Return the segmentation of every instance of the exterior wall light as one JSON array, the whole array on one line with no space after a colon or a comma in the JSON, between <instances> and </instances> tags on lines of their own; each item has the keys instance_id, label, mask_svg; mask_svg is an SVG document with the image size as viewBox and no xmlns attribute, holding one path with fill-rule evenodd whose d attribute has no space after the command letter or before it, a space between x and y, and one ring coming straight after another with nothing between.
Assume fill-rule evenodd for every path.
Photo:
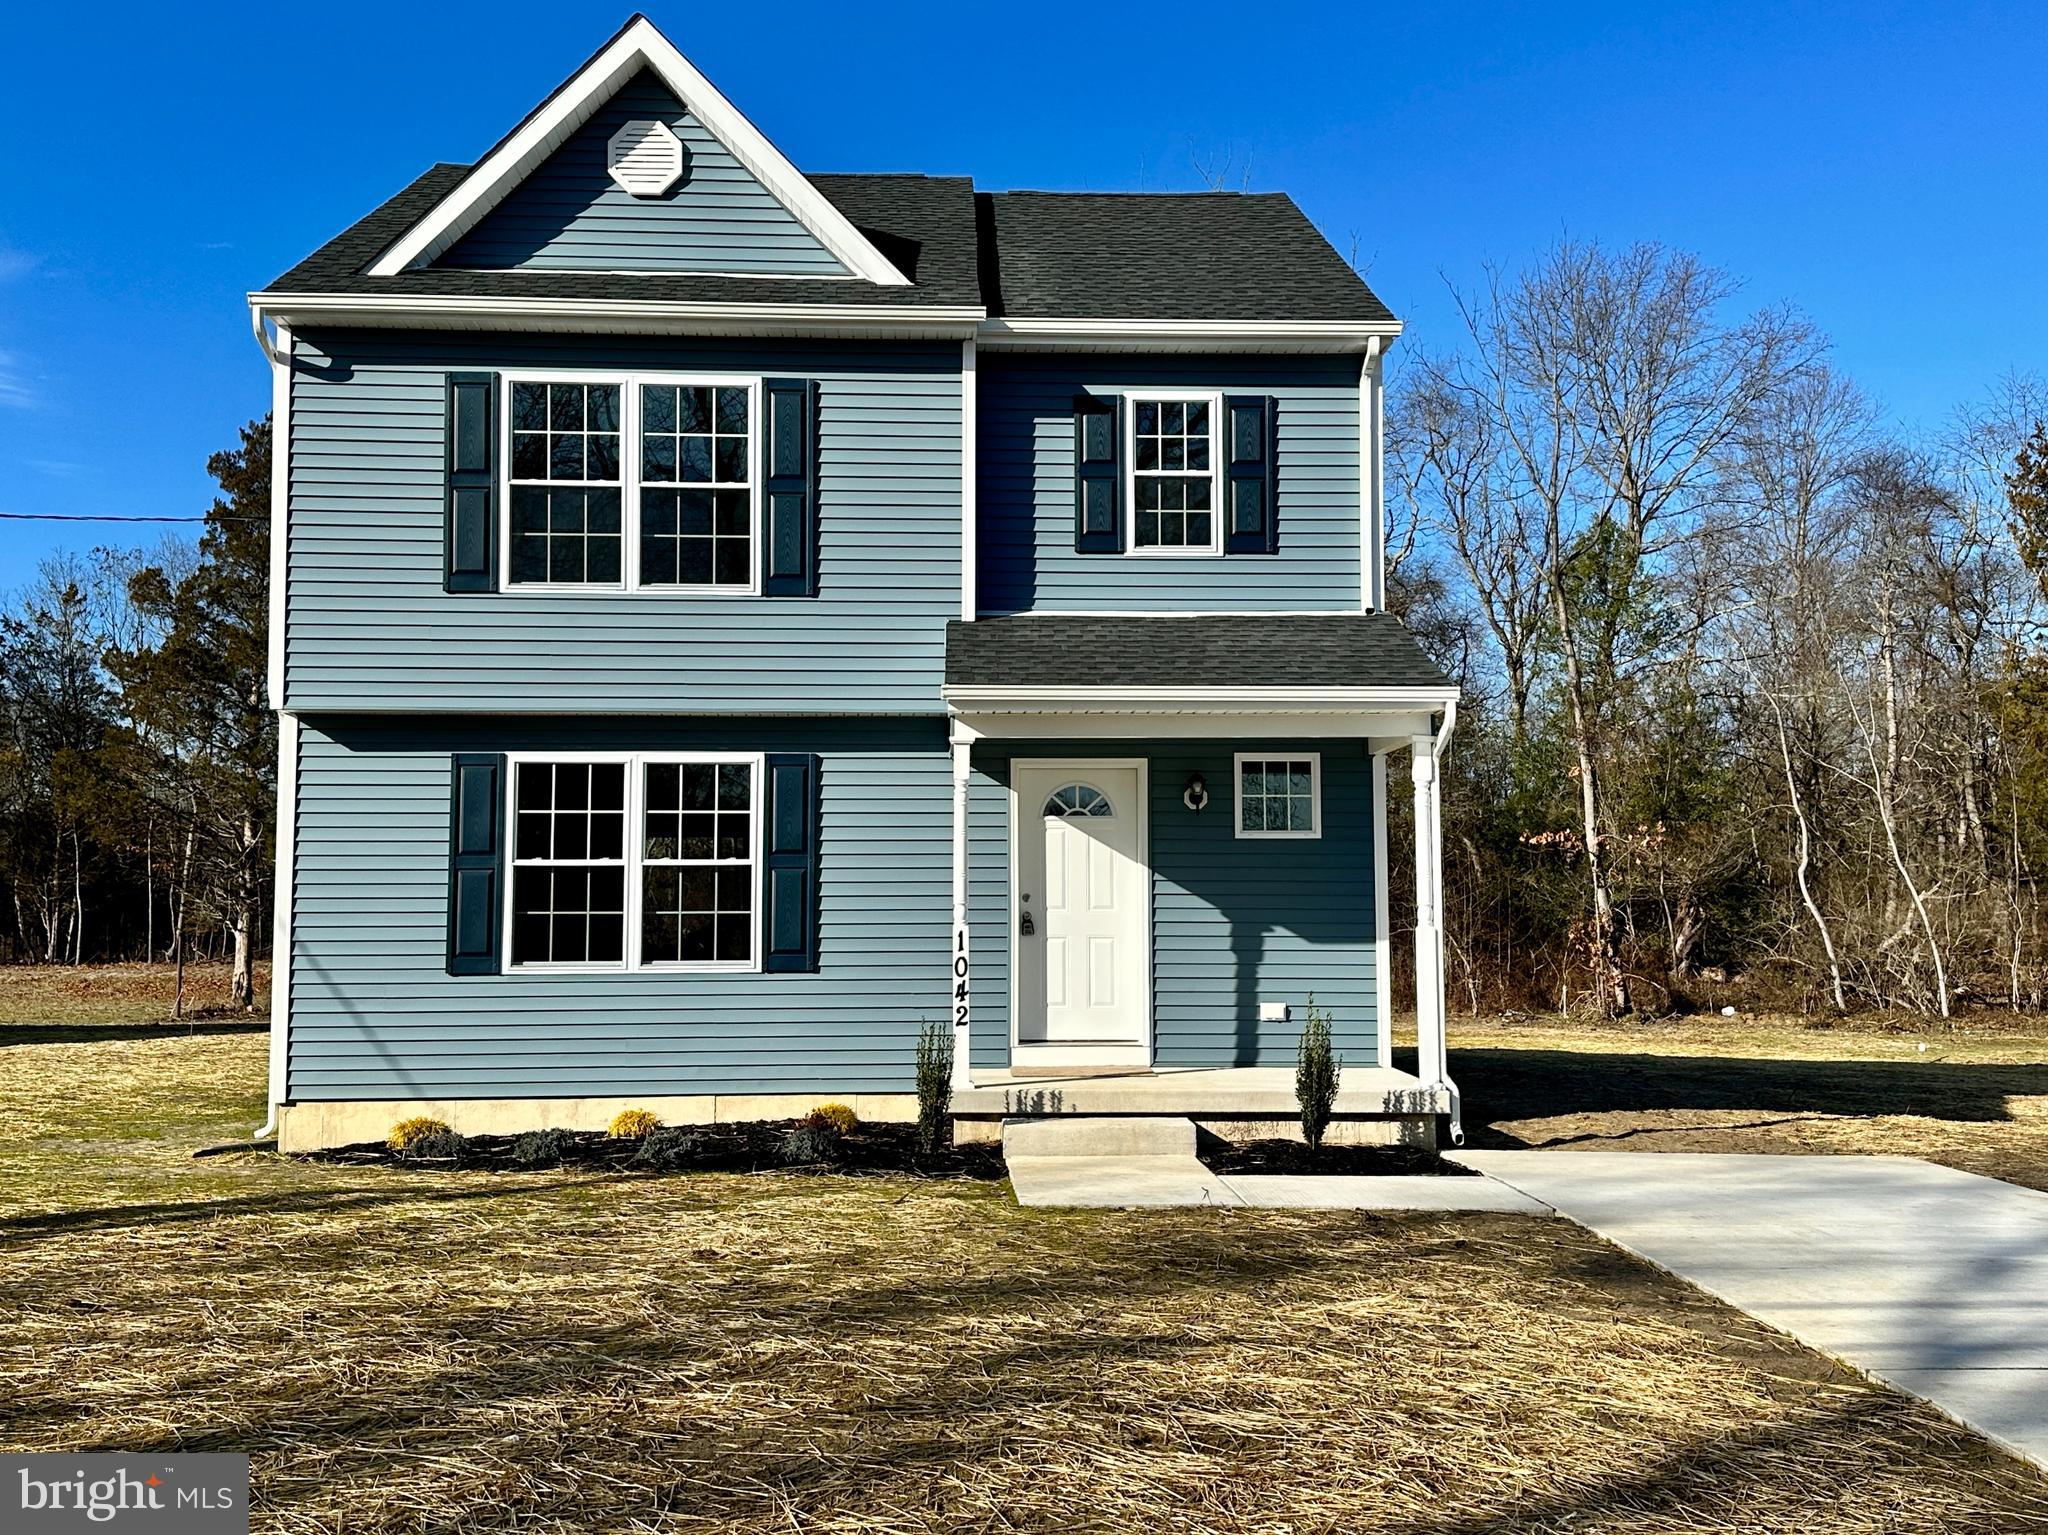
<instances>
[{"instance_id":1,"label":"exterior wall light","mask_svg":"<svg viewBox=\"0 0 2048 1535\"><path fill-rule=\"evenodd\" d=\"M1183 801L1189 810L1199 813L1208 805L1210 797L1203 774L1197 772L1189 780L1184 790Z\"/></svg>"}]
</instances>

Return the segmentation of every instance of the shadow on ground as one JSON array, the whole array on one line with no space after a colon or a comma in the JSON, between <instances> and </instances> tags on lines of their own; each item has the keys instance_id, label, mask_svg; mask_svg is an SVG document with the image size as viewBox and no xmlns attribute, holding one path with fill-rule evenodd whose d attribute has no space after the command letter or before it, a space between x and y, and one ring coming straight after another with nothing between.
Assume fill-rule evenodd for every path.
<instances>
[{"instance_id":1,"label":"shadow on ground","mask_svg":"<svg viewBox=\"0 0 2048 1535\"><path fill-rule=\"evenodd\" d=\"M147 1040L161 1038L268 1032L270 1019L237 1014L143 1023L65 1024L29 1024L0 1026L0 1049L31 1045L80 1044Z\"/></svg>"}]
</instances>

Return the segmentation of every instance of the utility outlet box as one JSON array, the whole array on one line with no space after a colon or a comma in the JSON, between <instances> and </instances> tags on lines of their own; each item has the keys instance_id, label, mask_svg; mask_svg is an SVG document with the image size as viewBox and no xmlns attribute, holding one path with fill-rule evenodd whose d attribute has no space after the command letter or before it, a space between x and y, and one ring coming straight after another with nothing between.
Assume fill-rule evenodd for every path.
<instances>
[{"instance_id":1,"label":"utility outlet box","mask_svg":"<svg viewBox=\"0 0 2048 1535\"><path fill-rule=\"evenodd\" d=\"M1285 1002L1261 1001L1258 1005L1258 1021L1263 1023L1268 1022L1287 1022L1290 1016L1290 1005Z\"/></svg>"}]
</instances>

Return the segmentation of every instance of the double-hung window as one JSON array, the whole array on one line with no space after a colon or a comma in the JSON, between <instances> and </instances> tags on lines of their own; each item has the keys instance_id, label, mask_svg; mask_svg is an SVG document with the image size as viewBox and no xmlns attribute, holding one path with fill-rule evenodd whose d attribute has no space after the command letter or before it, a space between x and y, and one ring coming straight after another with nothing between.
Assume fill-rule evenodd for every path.
<instances>
[{"instance_id":1,"label":"double-hung window","mask_svg":"<svg viewBox=\"0 0 2048 1535\"><path fill-rule=\"evenodd\" d=\"M1131 522L1127 547L1137 554L1217 554L1222 550L1219 476L1220 456L1215 442L1222 406L1216 393L1153 393L1132 394L1127 402Z\"/></svg>"},{"instance_id":2,"label":"double-hung window","mask_svg":"<svg viewBox=\"0 0 2048 1535\"><path fill-rule=\"evenodd\" d=\"M759 969L760 809L762 758L748 755L610 754L583 758L514 757L508 925L511 969Z\"/></svg>"},{"instance_id":3,"label":"double-hung window","mask_svg":"<svg viewBox=\"0 0 2048 1535\"><path fill-rule=\"evenodd\" d=\"M1320 796L1320 758L1318 753L1255 752L1235 754L1237 836L1241 838L1264 837L1316 838L1321 835Z\"/></svg>"},{"instance_id":4,"label":"double-hung window","mask_svg":"<svg viewBox=\"0 0 2048 1535\"><path fill-rule=\"evenodd\" d=\"M632 375L515 377L507 378L506 584L510 587L748 593L759 590L760 381L753 379Z\"/></svg>"},{"instance_id":5,"label":"double-hung window","mask_svg":"<svg viewBox=\"0 0 2048 1535\"><path fill-rule=\"evenodd\" d=\"M584 586L618 585L622 576L621 384L613 381L515 380L510 383L509 574L512 583Z\"/></svg>"}]
</instances>

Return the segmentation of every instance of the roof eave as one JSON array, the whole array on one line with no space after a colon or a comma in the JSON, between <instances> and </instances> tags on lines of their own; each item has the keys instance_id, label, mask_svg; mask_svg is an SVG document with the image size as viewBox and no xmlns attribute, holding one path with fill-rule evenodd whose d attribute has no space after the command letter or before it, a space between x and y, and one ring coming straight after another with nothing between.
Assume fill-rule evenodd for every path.
<instances>
[{"instance_id":1,"label":"roof eave","mask_svg":"<svg viewBox=\"0 0 2048 1535\"><path fill-rule=\"evenodd\" d=\"M977 344L988 349L1079 351L1125 350L1365 353L1377 343L1383 351L1403 332L1401 320L1346 320L1049 318L1001 316L985 319L978 328Z\"/></svg>"},{"instance_id":2,"label":"roof eave","mask_svg":"<svg viewBox=\"0 0 2048 1535\"><path fill-rule=\"evenodd\" d=\"M940 693L946 704L956 714L1065 713L1221 714L1268 712L1292 714L1322 713L1405 712L1442 708L1460 698L1457 685L1446 683L1440 686L1403 685L1328 687L1046 687L1035 685L945 684Z\"/></svg>"},{"instance_id":3,"label":"roof eave","mask_svg":"<svg viewBox=\"0 0 2048 1535\"><path fill-rule=\"evenodd\" d=\"M461 295L391 295L264 291L247 295L253 311L290 327L441 329L671 335L820 335L967 339L987 313L980 305L778 304L757 302L609 300Z\"/></svg>"}]
</instances>

